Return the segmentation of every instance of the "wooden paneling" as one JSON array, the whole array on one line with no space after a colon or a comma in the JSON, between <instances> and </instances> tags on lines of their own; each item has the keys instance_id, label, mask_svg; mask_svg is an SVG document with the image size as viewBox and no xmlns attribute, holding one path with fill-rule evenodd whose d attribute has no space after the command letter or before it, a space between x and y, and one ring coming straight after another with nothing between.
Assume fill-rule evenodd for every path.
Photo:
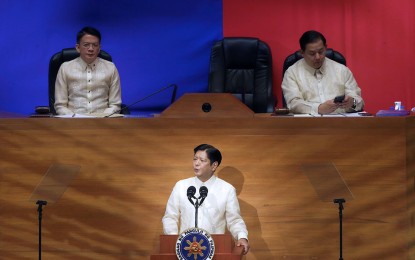
<instances>
[{"instance_id":1,"label":"wooden paneling","mask_svg":"<svg viewBox=\"0 0 415 260\"><path fill-rule=\"evenodd\" d=\"M131 118L85 119L32 118L0 119L0 259L36 259L38 236L37 207L28 198L52 162L81 165L80 172L58 202L45 206L43 216L43 254L45 259L148 259L151 253L156 252L162 228L161 221L167 200L176 181L193 175L192 166L193 147L201 143L211 143L222 151L224 158L217 174L237 187L243 216L248 224L251 251L245 259L339 259L339 229L337 204L320 201L313 187L301 170L301 163L333 162L354 195L354 199L345 203L343 225L343 258L348 259L414 259L414 188L415 118L304 118L259 116L251 118L161 118L141 119Z\"/></svg>"}]
</instances>

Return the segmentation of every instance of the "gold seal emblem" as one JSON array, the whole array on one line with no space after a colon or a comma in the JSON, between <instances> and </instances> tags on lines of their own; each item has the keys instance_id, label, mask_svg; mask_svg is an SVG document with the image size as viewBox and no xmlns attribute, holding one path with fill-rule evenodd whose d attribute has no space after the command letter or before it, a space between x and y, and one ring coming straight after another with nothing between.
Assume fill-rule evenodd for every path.
<instances>
[{"instance_id":1,"label":"gold seal emblem","mask_svg":"<svg viewBox=\"0 0 415 260\"><path fill-rule=\"evenodd\" d=\"M214 251L215 247L214 242L210 234L206 231L202 229L198 228L192 228L184 231L180 234L176 243L176 254L179 260L211 260L214 255Z\"/></svg>"}]
</instances>

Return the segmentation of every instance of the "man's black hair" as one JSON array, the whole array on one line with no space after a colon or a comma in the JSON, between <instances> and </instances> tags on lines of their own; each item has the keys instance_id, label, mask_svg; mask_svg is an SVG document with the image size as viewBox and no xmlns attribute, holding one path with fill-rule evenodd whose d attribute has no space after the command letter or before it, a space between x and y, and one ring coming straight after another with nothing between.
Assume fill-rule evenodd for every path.
<instances>
[{"instance_id":1,"label":"man's black hair","mask_svg":"<svg viewBox=\"0 0 415 260\"><path fill-rule=\"evenodd\" d=\"M77 44L79 44L81 39L84 35L91 35L96 36L99 40L99 44L101 41L101 34L96 28L88 26L87 26L83 28L77 33Z\"/></svg>"},{"instance_id":2,"label":"man's black hair","mask_svg":"<svg viewBox=\"0 0 415 260\"><path fill-rule=\"evenodd\" d=\"M307 31L304 33L303 34L299 40L300 46L302 51L305 51L306 47L307 44L316 42L321 39L325 47L326 45L326 40L323 34L319 32L312 30L309 31Z\"/></svg>"},{"instance_id":3,"label":"man's black hair","mask_svg":"<svg viewBox=\"0 0 415 260\"><path fill-rule=\"evenodd\" d=\"M199 151L206 151L207 156L210 161L211 164L215 163L213 162L218 162L218 166L220 165L222 158L221 152L218 149L211 145L207 144L202 144L194 148L194 154Z\"/></svg>"}]
</instances>

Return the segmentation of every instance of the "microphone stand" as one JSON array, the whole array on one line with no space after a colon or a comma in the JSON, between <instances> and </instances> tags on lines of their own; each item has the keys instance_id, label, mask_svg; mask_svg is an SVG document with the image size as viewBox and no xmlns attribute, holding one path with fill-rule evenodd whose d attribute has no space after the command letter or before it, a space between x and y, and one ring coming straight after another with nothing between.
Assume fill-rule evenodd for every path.
<instances>
[{"instance_id":1,"label":"microphone stand","mask_svg":"<svg viewBox=\"0 0 415 260\"><path fill-rule=\"evenodd\" d=\"M199 197L199 198L194 197L196 200L194 204L195 210L195 228L198 228L198 209L202 203L203 203L204 199L203 197ZM199 204L199 199L202 198L201 202Z\"/></svg>"},{"instance_id":2,"label":"microphone stand","mask_svg":"<svg viewBox=\"0 0 415 260\"><path fill-rule=\"evenodd\" d=\"M37 259L41 260L41 230L42 212L42 206L46 206L47 205L47 201L39 200L35 203L38 205L38 211L39 229L39 243L38 247L39 253L39 258Z\"/></svg>"},{"instance_id":3,"label":"microphone stand","mask_svg":"<svg viewBox=\"0 0 415 260\"><path fill-rule=\"evenodd\" d=\"M200 205L197 197L196 200L194 207L195 205L195 228L198 228L198 209Z\"/></svg>"},{"instance_id":4,"label":"microphone stand","mask_svg":"<svg viewBox=\"0 0 415 260\"><path fill-rule=\"evenodd\" d=\"M139 100L112 113L106 116L105 117L105 118L110 117L115 114L117 114L128 108L153 96L169 88L174 87L173 93L172 95L171 102L172 104L175 100L177 91L177 86L176 84L172 84L165 87L164 87L154 92L149 95L144 97Z\"/></svg>"},{"instance_id":5,"label":"microphone stand","mask_svg":"<svg viewBox=\"0 0 415 260\"><path fill-rule=\"evenodd\" d=\"M343 203L347 202L342 198L339 199L334 199L333 203L338 203L339 205L339 235L340 237L339 241L340 245L340 255L339 260L343 260L342 253L342 220L343 214L342 212L344 208Z\"/></svg>"}]
</instances>

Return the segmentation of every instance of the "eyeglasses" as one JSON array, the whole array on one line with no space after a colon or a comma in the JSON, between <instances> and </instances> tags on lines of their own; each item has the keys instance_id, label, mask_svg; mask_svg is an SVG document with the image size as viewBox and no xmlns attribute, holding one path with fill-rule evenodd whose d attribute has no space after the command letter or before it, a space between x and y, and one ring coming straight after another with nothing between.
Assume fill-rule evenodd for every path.
<instances>
[{"instance_id":1,"label":"eyeglasses","mask_svg":"<svg viewBox=\"0 0 415 260\"><path fill-rule=\"evenodd\" d=\"M83 48L88 49L91 47L94 49L96 49L100 47L100 44L98 43L91 43L85 42L80 44Z\"/></svg>"}]
</instances>

